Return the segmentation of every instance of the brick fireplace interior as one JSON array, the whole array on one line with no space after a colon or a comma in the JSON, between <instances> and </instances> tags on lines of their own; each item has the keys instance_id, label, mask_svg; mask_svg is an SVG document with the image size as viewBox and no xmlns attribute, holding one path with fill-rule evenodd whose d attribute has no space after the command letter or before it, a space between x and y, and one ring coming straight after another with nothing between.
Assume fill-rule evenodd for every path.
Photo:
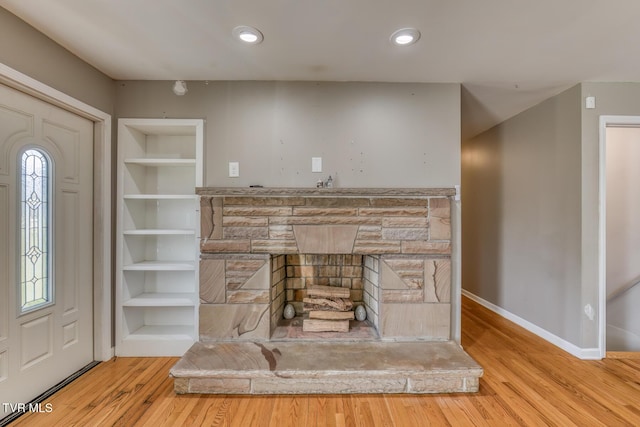
<instances>
[{"instance_id":1,"label":"brick fireplace interior","mask_svg":"<svg viewBox=\"0 0 640 427\"><path fill-rule=\"evenodd\" d=\"M285 271L279 274L286 274L284 286L285 301L293 305L297 314L303 314L303 300L307 295L306 288L313 285L339 287L349 289L350 299L357 305L363 304L364 274L363 255L339 254L326 255L318 254L296 254L284 256ZM280 265L280 261L275 264Z\"/></svg>"}]
</instances>

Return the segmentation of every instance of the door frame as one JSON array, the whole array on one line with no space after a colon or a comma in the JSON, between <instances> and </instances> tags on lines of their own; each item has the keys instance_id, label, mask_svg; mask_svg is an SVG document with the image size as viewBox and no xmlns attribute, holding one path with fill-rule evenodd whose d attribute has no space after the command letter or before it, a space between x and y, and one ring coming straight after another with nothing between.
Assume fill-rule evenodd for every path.
<instances>
[{"instance_id":1,"label":"door frame","mask_svg":"<svg viewBox=\"0 0 640 427\"><path fill-rule=\"evenodd\" d=\"M93 243L93 303L94 307L93 324L93 344L94 360L103 361L111 359L114 354L111 337L112 317L112 284L111 213L111 115L106 113L36 80L0 62L0 83L23 92L92 121L94 126L93 204L94 208Z\"/></svg>"},{"instance_id":2,"label":"door frame","mask_svg":"<svg viewBox=\"0 0 640 427\"><path fill-rule=\"evenodd\" d=\"M629 127L640 128L640 116L633 116L601 115L599 122L599 167L598 171L599 189L599 221L598 226L599 230L598 253L598 314L600 312L598 326L598 345L601 359L606 357L606 306L607 301L606 278L606 198L606 141L607 127Z\"/></svg>"}]
</instances>

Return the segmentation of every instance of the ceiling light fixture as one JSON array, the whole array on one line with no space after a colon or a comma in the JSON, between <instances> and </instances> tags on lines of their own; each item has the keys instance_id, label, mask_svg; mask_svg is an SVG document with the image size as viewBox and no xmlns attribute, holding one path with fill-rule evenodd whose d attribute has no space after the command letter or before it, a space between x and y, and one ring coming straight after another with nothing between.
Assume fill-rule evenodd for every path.
<instances>
[{"instance_id":1,"label":"ceiling light fixture","mask_svg":"<svg viewBox=\"0 0 640 427\"><path fill-rule=\"evenodd\" d=\"M186 94L188 92L187 83L183 80L176 80L174 84L172 89L174 94L178 96L182 96Z\"/></svg>"},{"instance_id":2,"label":"ceiling light fixture","mask_svg":"<svg viewBox=\"0 0 640 427\"><path fill-rule=\"evenodd\" d=\"M407 46L416 43L420 38L421 34L417 29L413 28L404 28L393 32L390 38L391 42L396 45L401 46Z\"/></svg>"},{"instance_id":3,"label":"ceiling light fixture","mask_svg":"<svg viewBox=\"0 0 640 427\"><path fill-rule=\"evenodd\" d=\"M238 26L233 29L232 33L235 38L245 43L250 44L258 44L262 42L264 38L261 32L255 28L247 26Z\"/></svg>"}]
</instances>

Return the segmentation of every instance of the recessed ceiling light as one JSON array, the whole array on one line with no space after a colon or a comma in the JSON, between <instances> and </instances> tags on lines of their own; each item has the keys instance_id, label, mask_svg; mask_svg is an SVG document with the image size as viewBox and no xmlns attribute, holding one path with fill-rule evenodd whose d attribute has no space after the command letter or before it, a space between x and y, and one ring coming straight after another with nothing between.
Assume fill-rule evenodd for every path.
<instances>
[{"instance_id":1,"label":"recessed ceiling light","mask_svg":"<svg viewBox=\"0 0 640 427\"><path fill-rule=\"evenodd\" d=\"M390 39L393 44L400 46L405 46L413 44L417 42L420 38L420 33L417 29L413 28L404 28L396 31L391 35Z\"/></svg>"},{"instance_id":2,"label":"recessed ceiling light","mask_svg":"<svg viewBox=\"0 0 640 427\"><path fill-rule=\"evenodd\" d=\"M250 44L258 44L263 41L263 35L260 31L255 28L247 26L238 26L233 29L232 33L235 38L245 43Z\"/></svg>"}]
</instances>

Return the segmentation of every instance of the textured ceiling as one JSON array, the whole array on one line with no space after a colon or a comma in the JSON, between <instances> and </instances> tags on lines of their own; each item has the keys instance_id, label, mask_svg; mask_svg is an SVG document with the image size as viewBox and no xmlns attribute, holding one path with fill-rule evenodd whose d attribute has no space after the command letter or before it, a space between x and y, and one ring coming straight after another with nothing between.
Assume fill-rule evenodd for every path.
<instances>
[{"instance_id":1,"label":"textured ceiling","mask_svg":"<svg viewBox=\"0 0 640 427\"><path fill-rule=\"evenodd\" d=\"M0 0L0 5L24 20L87 62L116 80L291 80L421 82L454 82L463 84L463 135L473 135L579 82L586 81L640 81L640 3L636 0L481 0L269 0ZM238 25L254 25L264 33L264 42L255 46L242 45L231 37L231 30ZM400 48L389 43L389 34L401 27L416 27L423 33L416 45Z\"/></svg>"}]
</instances>

